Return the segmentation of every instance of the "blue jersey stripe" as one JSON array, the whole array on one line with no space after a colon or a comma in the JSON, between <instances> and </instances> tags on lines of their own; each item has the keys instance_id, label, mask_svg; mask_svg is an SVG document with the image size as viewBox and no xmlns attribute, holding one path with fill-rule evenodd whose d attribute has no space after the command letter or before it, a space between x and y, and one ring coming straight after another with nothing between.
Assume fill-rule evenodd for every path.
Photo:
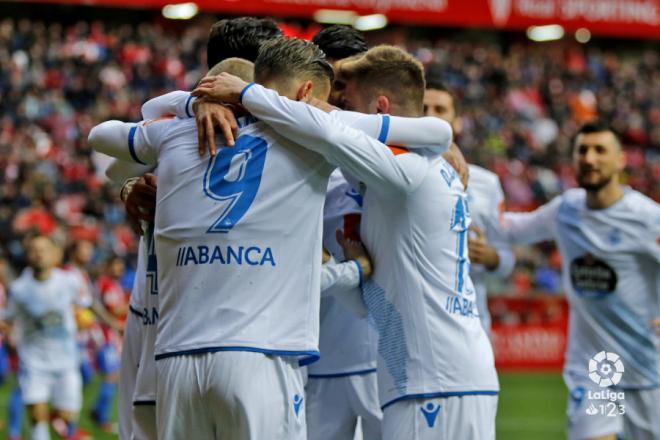
<instances>
[{"instance_id":1,"label":"blue jersey stripe","mask_svg":"<svg viewBox=\"0 0 660 440\"><path fill-rule=\"evenodd\" d=\"M239 96L239 102L242 103L244 95L251 87L255 85L255 83L249 83L248 85L244 87Z\"/></svg>"},{"instance_id":2,"label":"blue jersey stripe","mask_svg":"<svg viewBox=\"0 0 660 440\"><path fill-rule=\"evenodd\" d=\"M329 374L309 374L307 378L313 379L336 378L346 377L351 376L371 374L377 372L377 369L373 368L374 369L369 369L343 373Z\"/></svg>"},{"instance_id":3,"label":"blue jersey stripe","mask_svg":"<svg viewBox=\"0 0 660 440\"><path fill-rule=\"evenodd\" d=\"M189 106L193 98L192 94L191 96L190 94L186 101L185 106L185 112L188 117L191 118L193 117L192 113L189 110Z\"/></svg>"},{"instance_id":4,"label":"blue jersey stripe","mask_svg":"<svg viewBox=\"0 0 660 440\"><path fill-rule=\"evenodd\" d=\"M388 136L390 123L390 116L388 115L383 115L382 118L382 123L380 132L378 138L379 141L385 144Z\"/></svg>"},{"instance_id":5,"label":"blue jersey stripe","mask_svg":"<svg viewBox=\"0 0 660 440\"><path fill-rule=\"evenodd\" d=\"M128 143L129 151L131 157L134 161L143 165L147 165L145 163L139 159L135 151L135 136L137 129L137 125L134 126L129 129L128 139Z\"/></svg>"},{"instance_id":6,"label":"blue jersey stripe","mask_svg":"<svg viewBox=\"0 0 660 440\"><path fill-rule=\"evenodd\" d=\"M154 359L159 360L171 357L221 352L224 351L241 351L261 353L270 355L281 356L300 356L311 357L316 359L320 358L320 353L317 351L294 351L280 350L266 349L255 347L227 346L223 346L219 347L208 347L172 352L157 354Z\"/></svg>"}]
</instances>

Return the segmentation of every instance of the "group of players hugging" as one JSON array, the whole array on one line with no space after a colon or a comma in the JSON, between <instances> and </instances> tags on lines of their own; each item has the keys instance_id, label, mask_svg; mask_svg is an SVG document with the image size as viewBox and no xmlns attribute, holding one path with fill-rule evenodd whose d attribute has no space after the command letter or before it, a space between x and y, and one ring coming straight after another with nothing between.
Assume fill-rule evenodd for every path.
<instances>
[{"instance_id":1,"label":"group of players hugging","mask_svg":"<svg viewBox=\"0 0 660 440\"><path fill-rule=\"evenodd\" d=\"M466 162L460 150L461 121L454 95L411 55L391 45L368 48L362 35L349 27L333 26L320 31L311 42L282 36L273 20L245 17L218 21L210 31L207 52L209 71L192 92L174 91L143 104L141 122L106 121L91 129L88 142L95 150L115 158L105 174L122 185L121 197L141 238L137 272L124 327L119 384L120 439L343 440L494 439L499 386L490 339L485 275L509 276L515 263L511 245L554 240L561 254L564 286L571 308L564 378L569 391L566 432L571 440L624 438L638 440L660 438L660 354L656 332L660 324L660 209L657 203L620 182L626 159L617 134L599 121L583 126L575 136L573 158L579 188L569 190L531 213L505 213L504 196L497 174ZM65 436L76 438L81 389L73 303L85 306L89 299L81 293L81 271L60 269L58 244L49 237L35 236L27 241L28 269L13 283L2 319L5 330L14 322L20 363L19 386L31 420L30 438L48 439L49 402L66 426ZM616 415L589 410L604 396L617 404Z\"/></svg>"}]
</instances>

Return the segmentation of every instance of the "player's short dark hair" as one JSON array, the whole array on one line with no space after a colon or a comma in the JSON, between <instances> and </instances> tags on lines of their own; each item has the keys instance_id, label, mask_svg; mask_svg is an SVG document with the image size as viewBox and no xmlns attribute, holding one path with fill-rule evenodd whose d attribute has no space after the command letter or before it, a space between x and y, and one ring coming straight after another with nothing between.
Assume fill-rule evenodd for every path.
<instances>
[{"instance_id":1,"label":"player's short dark hair","mask_svg":"<svg viewBox=\"0 0 660 440\"><path fill-rule=\"evenodd\" d=\"M342 59L365 52L369 49L362 33L351 27L339 25L333 25L322 30L316 33L312 40L312 42L319 46L329 59L336 60Z\"/></svg>"},{"instance_id":2,"label":"player's short dark hair","mask_svg":"<svg viewBox=\"0 0 660 440\"><path fill-rule=\"evenodd\" d=\"M612 127L607 124L603 121L599 120L595 120L586 123L581 126L577 134L587 134L598 133L607 131L611 132L616 135L616 134Z\"/></svg>"},{"instance_id":3,"label":"player's short dark hair","mask_svg":"<svg viewBox=\"0 0 660 440\"><path fill-rule=\"evenodd\" d=\"M260 83L275 78L287 78L302 77L320 80L326 79L331 82L334 78L334 72L325 55L318 46L311 42L296 38L279 37L263 44L255 61L255 80Z\"/></svg>"},{"instance_id":4,"label":"player's short dark hair","mask_svg":"<svg viewBox=\"0 0 660 440\"><path fill-rule=\"evenodd\" d=\"M447 84L442 78L439 71L439 67L431 65L426 71L425 80L426 78L426 90L435 90L447 93L451 97L454 108L454 112L458 115L459 104L455 93Z\"/></svg>"},{"instance_id":5,"label":"player's short dark hair","mask_svg":"<svg viewBox=\"0 0 660 440\"><path fill-rule=\"evenodd\" d=\"M576 134L575 139L580 135L606 132L610 132L614 137L616 141L618 147L621 148L621 141L618 133L614 130L612 126L601 120L594 120L586 123L581 126Z\"/></svg>"},{"instance_id":6,"label":"player's short dark hair","mask_svg":"<svg viewBox=\"0 0 660 440\"><path fill-rule=\"evenodd\" d=\"M207 62L209 69L226 58L237 57L252 61L257 58L259 49L263 42L281 36L281 32L274 20L267 18L245 17L225 19L216 22L211 28L207 45Z\"/></svg>"}]
</instances>

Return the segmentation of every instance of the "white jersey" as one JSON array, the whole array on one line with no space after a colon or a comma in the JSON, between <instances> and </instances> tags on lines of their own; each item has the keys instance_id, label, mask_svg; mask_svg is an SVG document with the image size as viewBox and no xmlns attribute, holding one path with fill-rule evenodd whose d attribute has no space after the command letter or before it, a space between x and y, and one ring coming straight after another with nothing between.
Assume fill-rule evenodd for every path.
<instances>
[{"instance_id":1,"label":"white jersey","mask_svg":"<svg viewBox=\"0 0 660 440\"><path fill-rule=\"evenodd\" d=\"M78 267L71 264L67 264L64 268L66 272L76 279L77 284L80 286L79 295L77 302L79 304L87 304L91 305L93 303L94 295L94 287L87 273L82 269Z\"/></svg>"},{"instance_id":2,"label":"white jersey","mask_svg":"<svg viewBox=\"0 0 660 440\"><path fill-rule=\"evenodd\" d=\"M626 187L623 198L606 209L594 210L586 207L586 192L581 189L572 189L531 213L506 213L505 223L510 239L520 243L532 243L555 239L562 258L562 276L570 307L568 348L566 356L565 375L589 380L589 360L602 350L620 355L625 371L618 386L622 388L660 387L660 349L651 321L660 315L660 205L638 192Z\"/></svg>"},{"instance_id":3,"label":"white jersey","mask_svg":"<svg viewBox=\"0 0 660 440\"><path fill-rule=\"evenodd\" d=\"M498 176L494 173L476 165L470 165L469 185L467 189L472 225L479 227L486 236L489 243L497 252L499 257L499 266L489 274L504 278L508 277L512 272L515 262L514 254L502 228L501 218L504 208L504 194ZM491 324L490 315L488 311L486 284L486 276L489 272L482 264L470 264L470 275L476 292L479 315L484 328L489 332Z\"/></svg>"},{"instance_id":4,"label":"white jersey","mask_svg":"<svg viewBox=\"0 0 660 440\"><path fill-rule=\"evenodd\" d=\"M361 317L352 312L333 296L324 296L321 301L320 328L320 360L308 367L309 377L333 377L374 372L376 367L377 332L369 325L367 317ZM343 250L336 240L336 231L340 229L350 237L359 232L359 220L361 213L362 196L348 184L339 170L335 170L330 178L324 209L323 242L325 247L335 259L344 260ZM359 284L345 293L358 299L361 295Z\"/></svg>"},{"instance_id":5,"label":"white jersey","mask_svg":"<svg viewBox=\"0 0 660 440\"><path fill-rule=\"evenodd\" d=\"M495 395L499 389L490 342L478 319L474 290L469 275L469 262L467 254L467 234L470 221L466 195L452 167L439 156L429 157L408 153L397 156L385 146L342 124L335 118L307 105L280 97L274 92L255 86L243 92L243 105L253 114L283 134L294 137L305 147L322 153L345 171L360 178L368 187L364 200L361 236L374 260L375 270L372 280L364 284L363 295L379 329L378 362L379 389L381 405L385 406L402 399L412 399L420 396ZM446 125L449 135L438 141L448 147L452 134Z\"/></svg>"},{"instance_id":6,"label":"white jersey","mask_svg":"<svg viewBox=\"0 0 660 440\"><path fill-rule=\"evenodd\" d=\"M223 149L215 158L199 158L195 121L189 120L156 121L149 125L135 126L133 147L136 157L148 163L158 162L159 168L155 240L159 266L159 320L156 342L156 359L177 355L226 350L260 351L280 355L317 356L318 314L319 305L322 203L331 166L316 154L292 147L291 143L261 124L252 120L243 124L236 147ZM293 303L299 312L291 313Z\"/></svg>"},{"instance_id":7,"label":"white jersey","mask_svg":"<svg viewBox=\"0 0 660 440\"><path fill-rule=\"evenodd\" d=\"M123 160L159 165L159 182L156 233L156 252L159 258L159 320L156 347L156 358L221 350L248 350L276 354L318 357L319 304L322 209L328 177L333 168L322 156L306 150L250 117L241 121L241 139L235 147L223 149L214 159L199 158L194 120L157 121L138 125L109 121L90 131L89 142L96 150ZM407 119L334 112L333 121L346 117L371 134L395 144L412 132L419 140L430 139L429 145L445 151L451 142L451 132L446 123L436 118ZM272 101L278 94L256 85L242 97L252 96L254 101ZM358 162L368 158L358 149L353 151L353 160ZM117 148L117 139L128 136L128 146ZM283 134L301 144L308 142L306 136L289 136ZM321 130L326 134L335 128L329 123ZM367 138L364 133L351 129L352 135ZM211 322L222 322L222 327L211 326ZM399 130L400 122L405 122L405 130ZM294 304L297 314L290 313Z\"/></svg>"},{"instance_id":8,"label":"white jersey","mask_svg":"<svg viewBox=\"0 0 660 440\"><path fill-rule=\"evenodd\" d=\"M48 279L41 281L35 279L30 269L24 270L20 277L11 284L8 305L3 317L17 321L19 330L18 343L18 354L22 367L49 372L75 368L79 365L79 355L76 340L76 327L73 307L76 303L87 308L89 303L80 303L81 291L84 287L75 276L55 267Z\"/></svg>"}]
</instances>

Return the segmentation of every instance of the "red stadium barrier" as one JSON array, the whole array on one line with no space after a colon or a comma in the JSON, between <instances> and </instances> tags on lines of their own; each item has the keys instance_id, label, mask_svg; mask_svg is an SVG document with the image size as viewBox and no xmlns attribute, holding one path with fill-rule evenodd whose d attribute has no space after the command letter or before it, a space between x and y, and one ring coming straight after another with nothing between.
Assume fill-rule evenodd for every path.
<instances>
[{"instance_id":1,"label":"red stadium barrier","mask_svg":"<svg viewBox=\"0 0 660 440\"><path fill-rule=\"evenodd\" d=\"M512 369L543 369L560 370L563 365L567 339L568 305L564 297L496 298L489 299L489 307L493 316L492 339L497 368L501 370Z\"/></svg>"},{"instance_id":2,"label":"red stadium barrier","mask_svg":"<svg viewBox=\"0 0 660 440\"><path fill-rule=\"evenodd\" d=\"M247 1L225 0L195 0L202 10L214 12L299 17L310 17L319 9L353 10L361 14L384 13L392 23L418 23L464 27L494 27L506 29L524 29L532 25L549 24L559 24L570 31L586 28L595 35L605 35L660 39L660 0L441 0L255 0ZM182 3L187 0L37 0L43 2L95 5L107 5L140 8L153 8L172 3Z\"/></svg>"}]
</instances>

